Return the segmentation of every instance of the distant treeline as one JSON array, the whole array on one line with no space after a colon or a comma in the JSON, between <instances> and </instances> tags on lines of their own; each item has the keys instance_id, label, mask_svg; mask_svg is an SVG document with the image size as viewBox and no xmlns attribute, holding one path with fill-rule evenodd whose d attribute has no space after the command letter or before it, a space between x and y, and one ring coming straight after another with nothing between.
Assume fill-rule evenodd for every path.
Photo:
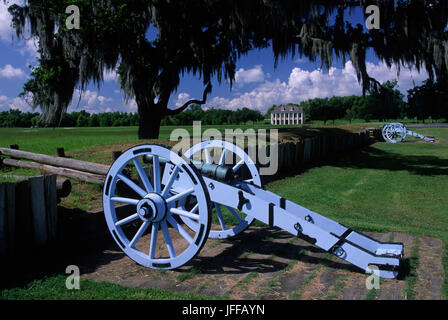
<instances>
[{"instance_id":1,"label":"distant treeline","mask_svg":"<svg viewBox=\"0 0 448 320\"><path fill-rule=\"evenodd\" d=\"M115 112L107 113L91 114L83 110L79 112L73 112L64 114L59 126L63 127L95 127L126 126L138 126L139 115L135 113L127 113ZM19 110L12 110L0 112L0 127L38 127L43 126L41 122L41 115L38 113L22 112Z\"/></svg>"},{"instance_id":2,"label":"distant treeline","mask_svg":"<svg viewBox=\"0 0 448 320\"><path fill-rule=\"evenodd\" d=\"M192 105L189 109L174 116L170 116L163 119L161 125L191 125L193 121L201 121L203 125L236 125L245 124L249 122L253 122L262 121L265 117L261 112L245 108L239 109L234 111L221 109L213 109L204 110L198 105Z\"/></svg>"},{"instance_id":3,"label":"distant treeline","mask_svg":"<svg viewBox=\"0 0 448 320\"><path fill-rule=\"evenodd\" d=\"M385 121L396 119L415 119L424 120L430 117L435 120L438 119L448 119L448 83L435 83L429 80L421 86L416 87L408 91L407 101L405 101L405 97L400 91L396 89L397 81L388 81L382 84L382 88L378 91L372 91L369 95L363 96L352 96L325 98L317 98L305 101L300 104L305 110L307 120L320 120L325 122L338 119L345 119L351 122L354 119L362 119L366 121L374 120ZM273 105L268 111L269 117L271 111L277 106Z\"/></svg>"},{"instance_id":4,"label":"distant treeline","mask_svg":"<svg viewBox=\"0 0 448 320\"><path fill-rule=\"evenodd\" d=\"M252 120L254 122L263 120L264 116L258 111L251 110L247 108L240 109L235 111L215 109L202 110L200 106L194 105L187 110L175 116L166 117L162 122L162 125L190 125L195 120L200 121L205 125L231 124L236 125L245 124ZM138 126L139 119L139 115L135 113L111 112L105 113L91 114L83 110L79 112L73 112L64 114L60 124L61 127L100 127L123 126ZM19 110L12 110L0 112L0 127L37 127L42 126L39 113L22 112Z\"/></svg>"},{"instance_id":5,"label":"distant treeline","mask_svg":"<svg viewBox=\"0 0 448 320\"><path fill-rule=\"evenodd\" d=\"M430 117L435 120L440 119L448 119L448 82L437 82L427 80L423 84L408 91L407 101L402 93L396 89L397 81L388 81L384 83L379 91L373 91L365 96L352 96L325 98L317 98L301 102L300 106L304 107L307 120L320 120L325 122L340 119L345 119L351 122L354 119L387 121L394 119L415 119L424 120ZM276 105L271 107L266 114L246 108L236 110L210 109L204 110L198 105L192 105L189 109L174 116L165 117L162 121L161 125L191 125L193 121L200 121L205 125L240 125L270 119L270 114ZM106 113L91 114L85 111L65 113L59 125L65 127L99 127L122 126L138 126L139 117L137 113L110 112ZM42 126L39 113L25 113L18 110L0 111L0 127L31 127Z\"/></svg>"}]
</instances>

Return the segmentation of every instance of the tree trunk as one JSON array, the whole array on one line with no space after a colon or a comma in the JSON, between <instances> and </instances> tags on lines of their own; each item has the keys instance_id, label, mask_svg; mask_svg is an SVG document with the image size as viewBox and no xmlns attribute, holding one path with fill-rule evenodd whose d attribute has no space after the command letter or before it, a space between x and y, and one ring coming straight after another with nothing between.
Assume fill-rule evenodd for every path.
<instances>
[{"instance_id":1,"label":"tree trunk","mask_svg":"<svg viewBox=\"0 0 448 320\"><path fill-rule=\"evenodd\" d=\"M148 103L143 99L139 102L137 98L138 109L139 115L139 120L138 139L159 139L159 134L161 121L163 117L163 113L159 105L152 103Z\"/></svg>"}]
</instances>

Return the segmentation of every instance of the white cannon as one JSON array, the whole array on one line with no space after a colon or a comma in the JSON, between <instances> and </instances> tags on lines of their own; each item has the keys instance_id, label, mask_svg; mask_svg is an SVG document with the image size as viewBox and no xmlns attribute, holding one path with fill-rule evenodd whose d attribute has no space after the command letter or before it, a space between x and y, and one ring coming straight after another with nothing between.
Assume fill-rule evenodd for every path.
<instances>
[{"instance_id":1,"label":"white cannon","mask_svg":"<svg viewBox=\"0 0 448 320\"><path fill-rule=\"evenodd\" d=\"M435 142L434 138L427 137L423 135L417 133L410 130L407 130L405 126L401 123L390 123L386 125L385 125L382 130L382 135L385 141L387 142L394 143L398 143L403 141L406 137L407 136L411 136L423 139L424 141L431 142Z\"/></svg>"},{"instance_id":2,"label":"white cannon","mask_svg":"<svg viewBox=\"0 0 448 320\"><path fill-rule=\"evenodd\" d=\"M153 144L137 146L125 151L112 165L107 175L103 193L103 204L106 221L113 238L119 246L131 259L144 266L156 269L171 269L179 267L191 260L201 249L209 236L216 238L227 238L236 235L246 229L255 218L270 226L276 226L317 246L351 263L368 272L377 271L382 278L394 278L398 276L403 255L403 243L382 243L301 206L263 189L257 168L246 152L237 146L224 141L211 140L195 145L182 156L163 146ZM120 212L118 207L125 205L131 209L124 213ZM199 162L194 158L205 154L205 161ZM119 189L124 186L128 189L127 193L121 195ZM240 175L240 170L246 165L246 176ZM229 164L225 159L234 159L235 163ZM218 160L213 164L212 158Z\"/></svg>"}]
</instances>

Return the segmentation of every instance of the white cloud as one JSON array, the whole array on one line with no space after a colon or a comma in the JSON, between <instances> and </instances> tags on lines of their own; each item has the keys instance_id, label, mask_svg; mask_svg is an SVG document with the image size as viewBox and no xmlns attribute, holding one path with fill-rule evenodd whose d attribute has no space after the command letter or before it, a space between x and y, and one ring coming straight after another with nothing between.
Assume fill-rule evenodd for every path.
<instances>
[{"instance_id":1,"label":"white cloud","mask_svg":"<svg viewBox=\"0 0 448 320\"><path fill-rule=\"evenodd\" d=\"M11 41L13 35L12 30L10 25L11 21L11 16L7 10L9 6L13 4L19 2L17 1L9 1L5 4L4 1L0 1L0 39L6 41Z\"/></svg>"},{"instance_id":2,"label":"white cloud","mask_svg":"<svg viewBox=\"0 0 448 320\"><path fill-rule=\"evenodd\" d=\"M106 69L103 73L103 77L104 81L116 81L118 80L118 76L115 70L110 71L106 71Z\"/></svg>"},{"instance_id":3,"label":"white cloud","mask_svg":"<svg viewBox=\"0 0 448 320\"><path fill-rule=\"evenodd\" d=\"M254 67L254 68L246 70L243 68L241 68L236 72L235 77L235 83L243 85L248 83L252 83L263 82L265 78L265 77L264 73L262 69L262 65L258 65Z\"/></svg>"},{"instance_id":4,"label":"white cloud","mask_svg":"<svg viewBox=\"0 0 448 320\"><path fill-rule=\"evenodd\" d=\"M71 105L69 107L68 112L84 110L90 113L117 112L130 112L134 113L137 112L137 104L134 98L127 102L120 99L112 98L100 95L95 91L91 90L87 90L83 92L76 90L75 91ZM81 92L81 99L78 106L79 96Z\"/></svg>"},{"instance_id":5,"label":"white cloud","mask_svg":"<svg viewBox=\"0 0 448 320\"><path fill-rule=\"evenodd\" d=\"M13 98L2 95L0 95L0 111L7 111L11 109L23 111L21 112L37 112L37 110L33 110L30 103L31 94L26 95L28 96L22 97L15 97Z\"/></svg>"},{"instance_id":6,"label":"white cloud","mask_svg":"<svg viewBox=\"0 0 448 320\"><path fill-rule=\"evenodd\" d=\"M96 113L105 112L106 109L110 107L113 102L113 99L100 95L95 91L88 90L84 91L79 91L81 90L76 89L74 93L72 102L69 107L68 112L84 110L90 113Z\"/></svg>"},{"instance_id":7,"label":"white cloud","mask_svg":"<svg viewBox=\"0 0 448 320\"><path fill-rule=\"evenodd\" d=\"M25 72L22 69L16 68L9 64L8 64L4 66L6 67L1 68L0 66L0 78L15 79L25 79L27 76Z\"/></svg>"},{"instance_id":8,"label":"white cloud","mask_svg":"<svg viewBox=\"0 0 448 320\"><path fill-rule=\"evenodd\" d=\"M229 109L236 109L244 107L265 111L274 104L297 103L314 98L322 98L335 96L358 95L362 94L362 89L357 79L355 69L349 60L343 69L335 68L331 68L327 74L319 69L312 71L308 71L297 67L292 69L287 82L279 79L271 81L266 80L260 85L251 91L242 94L234 98L213 97L207 105L209 107ZM369 74L381 82L394 79L398 79L399 90L406 95L406 91L416 85L420 85L429 75L425 72L418 73L416 70L402 69L399 78L397 76L397 72L396 68L388 69L384 63L377 64L367 63L367 69Z\"/></svg>"},{"instance_id":9,"label":"white cloud","mask_svg":"<svg viewBox=\"0 0 448 320\"><path fill-rule=\"evenodd\" d=\"M23 5L23 0L9 0L5 2L0 0L0 40L10 43L15 37L15 32L11 26L11 22L12 18L8 11L8 7L14 4ZM32 39L21 40L18 42L19 44L17 48L19 52L23 55L28 55L34 58L38 56L38 52L37 51L38 47L36 39L30 38Z\"/></svg>"},{"instance_id":10,"label":"white cloud","mask_svg":"<svg viewBox=\"0 0 448 320\"><path fill-rule=\"evenodd\" d=\"M180 93L177 98L176 103L175 101L175 106L180 107L192 98L189 97L191 97L190 94L186 93Z\"/></svg>"},{"instance_id":11,"label":"white cloud","mask_svg":"<svg viewBox=\"0 0 448 320\"><path fill-rule=\"evenodd\" d=\"M138 107L136 102L135 99L131 99L131 100L124 104L124 107L126 107L126 110L123 111L127 112L132 112L134 113L138 111Z\"/></svg>"}]
</instances>

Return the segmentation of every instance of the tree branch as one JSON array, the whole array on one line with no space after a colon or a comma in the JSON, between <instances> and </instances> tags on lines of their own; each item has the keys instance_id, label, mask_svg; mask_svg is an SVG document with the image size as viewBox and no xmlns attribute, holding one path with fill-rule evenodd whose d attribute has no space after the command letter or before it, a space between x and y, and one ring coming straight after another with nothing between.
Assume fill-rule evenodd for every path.
<instances>
[{"instance_id":1,"label":"tree branch","mask_svg":"<svg viewBox=\"0 0 448 320\"><path fill-rule=\"evenodd\" d=\"M210 81L204 91L202 100L198 100L194 99L188 101L183 105L177 109L171 110L173 109L169 109L165 112L167 116L172 116L176 115L180 113L186 109L192 104L197 104L202 105L206 103L207 99L207 95L211 92L212 88Z\"/></svg>"}]
</instances>

